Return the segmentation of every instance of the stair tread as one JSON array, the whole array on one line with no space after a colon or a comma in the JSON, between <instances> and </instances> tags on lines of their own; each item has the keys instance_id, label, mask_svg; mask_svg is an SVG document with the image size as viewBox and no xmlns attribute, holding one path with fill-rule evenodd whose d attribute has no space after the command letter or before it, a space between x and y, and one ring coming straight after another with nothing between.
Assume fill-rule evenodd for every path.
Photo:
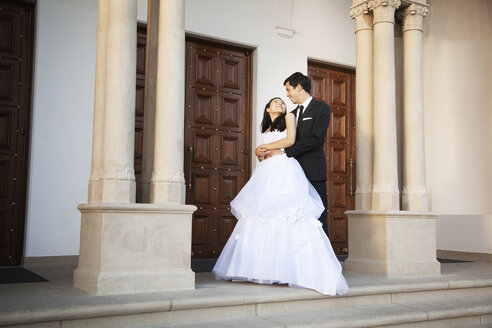
<instances>
[{"instance_id":1,"label":"stair tread","mask_svg":"<svg viewBox=\"0 0 492 328\"><path fill-rule=\"evenodd\" d=\"M170 311L214 307L221 306L278 302L285 302L301 300L318 300L332 298L307 289L282 286L258 285L250 283L229 283L225 282L226 286L198 286L196 290L178 291L172 291L164 293L154 293L134 295L130 294L122 296L118 295L113 296L87 297L84 293L77 291L77 295L70 298L70 302L62 301L58 294L50 298L50 309L60 314L64 313L68 315L74 310L79 313L82 307L88 311L96 307L100 313L106 311L113 313L120 312L124 314L131 313L134 307L137 314L143 306L147 306L163 311ZM395 281L386 284L363 286L351 285L349 293L335 298L385 294L418 292L441 291L455 289L461 289L487 287L492 287L492 279L485 279L465 280L441 281L402 283ZM26 313L33 314L46 308L46 304L35 303L29 304L29 309L25 310L25 302L20 302L17 306L12 304L0 310L0 317L4 315L10 317L13 313L22 317ZM125 297L125 307L121 306L121 297Z\"/></svg>"},{"instance_id":2,"label":"stair tread","mask_svg":"<svg viewBox=\"0 0 492 328\"><path fill-rule=\"evenodd\" d=\"M337 307L323 311L275 314L276 315L257 316L200 322L175 324L167 326L158 326L169 328L218 328L235 327L240 328L247 327L270 328L282 327L286 328L301 327L311 328L356 327L374 327L384 325L392 325L415 322L465 317L492 313L492 297L487 297L461 300L447 300L394 304L363 305L354 307Z\"/></svg>"},{"instance_id":3,"label":"stair tread","mask_svg":"<svg viewBox=\"0 0 492 328\"><path fill-rule=\"evenodd\" d=\"M388 279L360 276L350 273L351 291L344 296L331 297L323 295L311 290L276 285L272 286L241 282L234 283L223 281L215 281L212 276L200 275L195 290L173 291L158 293L118 295L93 297L70 286L61 288L53 284L49 289L29 288L20 289L12 296L0 303L0 322L11 325L53 321L84 320L88 318L109 318L118 316L153 315L169 318L180 318L173 321L156 320L149 324L160 325L197 320L226 320L232 316L240 316L247 322L242 326L259 327L275 327L282 324L270 320L270 316L280 313L315 311L324 312L337 308L353 308L369 304L373 306L380 304L405 304L422 300L432 303L435 308L439 301L450 299L467 299L487 296L492 298L492 277L481 274L464 277L451 275L424 279ZM423 312L427 305L423 304L414 311ZM441 313L445 313L445 309L429 314L436 317ZM236 321L234 325L241 327L242 321ZM256 324L250 324L247 320L257 320ZM6 289L0 286L0 294ZM224 327L232 325L230 321ZM200 318L203 313L208 315ZM481 311L478 306L475 311ZM196 322L191 327L198 326ZM29 293L29 297L22 296Z\"/></svg>"}]
</instances>

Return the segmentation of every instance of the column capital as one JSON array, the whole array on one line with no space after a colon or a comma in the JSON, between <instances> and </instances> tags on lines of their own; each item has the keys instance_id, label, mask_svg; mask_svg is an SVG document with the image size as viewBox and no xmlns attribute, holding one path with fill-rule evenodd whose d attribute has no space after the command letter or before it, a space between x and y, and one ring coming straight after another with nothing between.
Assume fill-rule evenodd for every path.
<instances>
[{"instance_id":1,"label":"column capital","mask_svg":"<svg viewBox=\"0 0 492 328\"><path fill-rule=\"evenodd\" d=\"M350 12L351 19L355 19L356 23L356 27L355 32L357 32L360 30L373 30L373 19L371 14L370 16L370 12L372 4L370 0L363 2L351 7Z\"/></svg>"},{"instance_id":2,"label":"column capital","mask_svg":"<svg viewBox=\"0 0 492 328\"><path fill-rule=\"evenodd\" d=\"M427 16L428 10L428 5L422 4L412 3L407 7L397 12L397 14L402 23L402 31L404 32L410 30L418 30L423 31L423 17Z\"/></svg>"},{"instance_id":3,"label":"column capital","mask_svg":"<svg viewBox=\"0 0 492 328\"><path fill-rule=\"evenodd\" d=\"M401 0L372 0L372 8L375 9L379 7L391 7L396 8L400 7L401 3Z\"/></svg>"},{"instance_id":4,"label":"column capital","mask_svg":"<svg viewBox=\"0 0 492 328\"><path fill-rule=\"evenodd\" d=\"M374 14L374 24L385 22L394 24L395 20L394 16L396 9L400 7L401 3L401 0L372 0L372 10Z\"/></svg>"}]
</instances>

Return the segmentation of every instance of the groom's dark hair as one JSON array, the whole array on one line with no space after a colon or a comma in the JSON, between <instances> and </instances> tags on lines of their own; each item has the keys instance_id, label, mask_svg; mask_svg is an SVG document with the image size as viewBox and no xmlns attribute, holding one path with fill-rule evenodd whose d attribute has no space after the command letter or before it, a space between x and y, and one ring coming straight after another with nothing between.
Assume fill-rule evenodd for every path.
<instances>
[{"instance_id":1,"label":"groom's dark hair","mask_svg":"<svg viewBox=\"0 0 492 328\"><path fill-rule=\"evenodd\" d=\"M286 85L288 81L290 85L295 88L296 86L300 84L304 90L308 93L310 93L311 87L311 85L309 77L299 72L295 72L284 81L284 85Z\"/></svg>"}]
</instances>

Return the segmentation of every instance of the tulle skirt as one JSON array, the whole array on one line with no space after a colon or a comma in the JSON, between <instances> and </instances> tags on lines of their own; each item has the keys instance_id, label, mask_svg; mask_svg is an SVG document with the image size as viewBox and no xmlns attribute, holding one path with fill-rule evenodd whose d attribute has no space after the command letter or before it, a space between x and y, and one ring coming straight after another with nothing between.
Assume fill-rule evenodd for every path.
<instances>
[{"instance_id":1,"label":"tulle skirt","mask_svg":"<svg viewBox=\"0 0 492 328\"><path fill-rule=\"evenodd\" d=\"M344 294L349 290L342 273L342 268L318 219L324 209L322 202L314 187L310 184L298 162L284 155L278 155L259 163L248 182L231 203L231 210L238 221L213 270L217 279L238 280L245 280L263 284L277 283L313 289L327 295Z\"/></svg>"}]
</instances>

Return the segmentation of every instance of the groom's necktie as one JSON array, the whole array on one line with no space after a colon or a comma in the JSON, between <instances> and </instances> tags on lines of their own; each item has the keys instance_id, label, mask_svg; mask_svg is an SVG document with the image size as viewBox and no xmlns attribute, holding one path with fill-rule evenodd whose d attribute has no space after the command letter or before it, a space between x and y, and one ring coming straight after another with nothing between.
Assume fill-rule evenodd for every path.
<instances>
[{"instance_id":1,"label":"groom's necktie","mask_svg":"<svg viewBox=\"0 0 492 328\"><path fill-rule=\"evenodd\" d=\"M300 105L299 108L298 118L297 127L299 129L301 128L302 120L303 111L304 107L303 105Z\"/></svg>"}]
</instances>

